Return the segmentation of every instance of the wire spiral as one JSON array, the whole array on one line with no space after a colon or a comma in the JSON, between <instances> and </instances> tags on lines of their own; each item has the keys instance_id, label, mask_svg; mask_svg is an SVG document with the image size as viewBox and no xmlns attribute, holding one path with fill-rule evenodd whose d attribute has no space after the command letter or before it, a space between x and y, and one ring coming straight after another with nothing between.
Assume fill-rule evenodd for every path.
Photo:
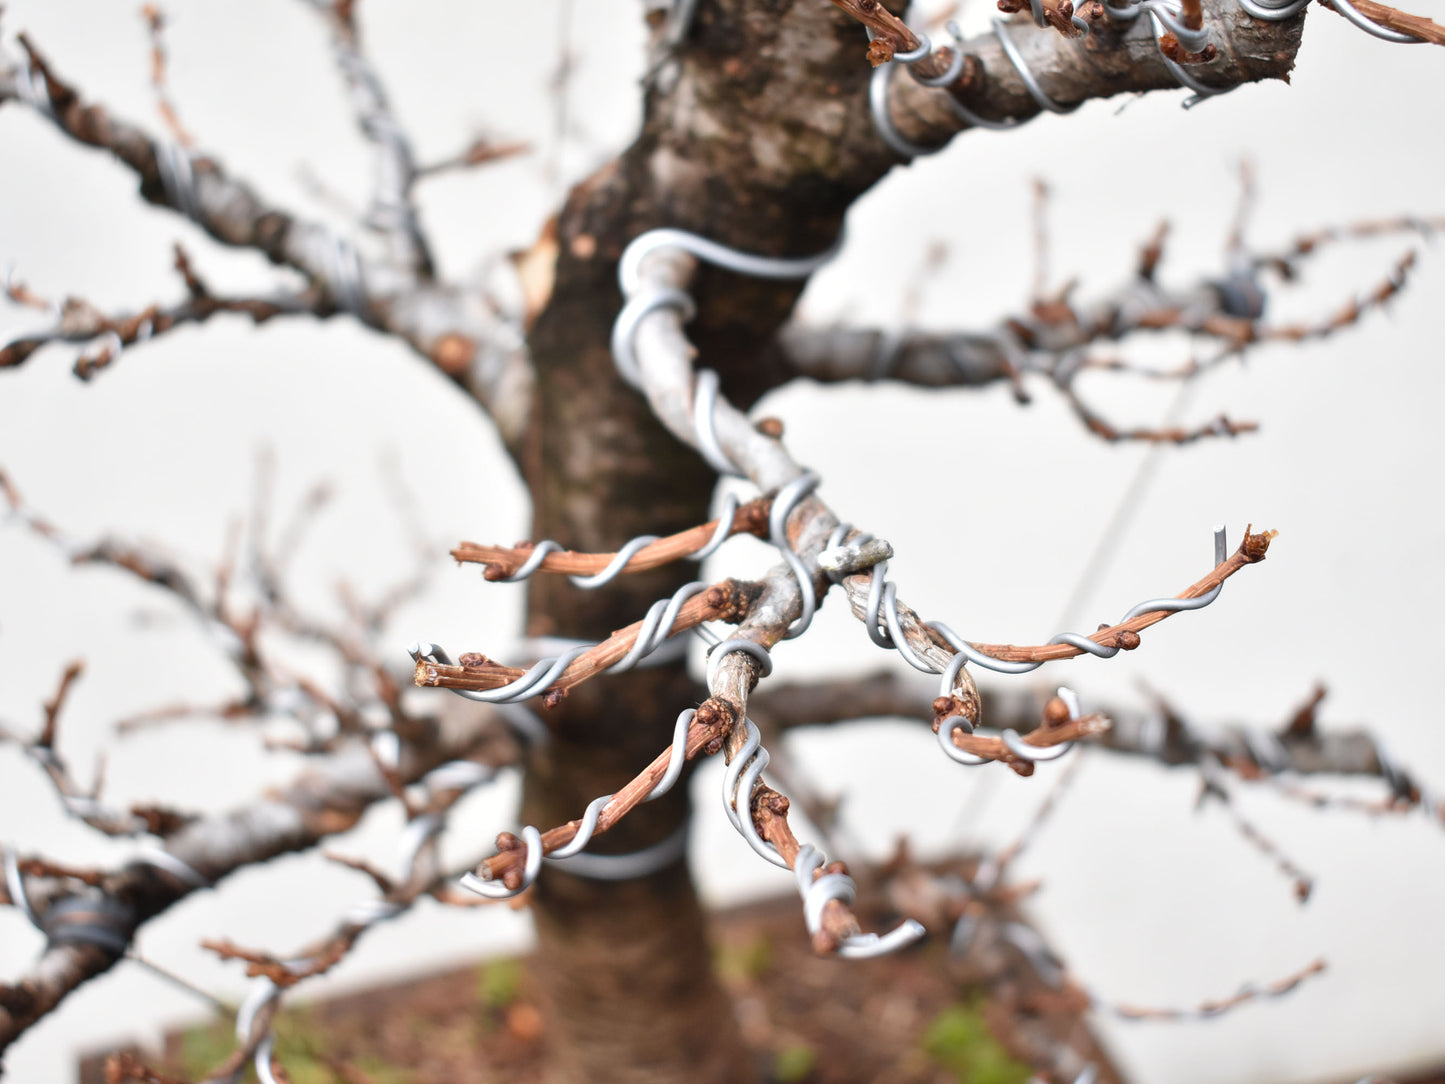
<instances>
[{"instance_id":1,"label":"wire spiral","mask_svg":"<svg viewBox=\"0 0 1445 1084\"><path fill-rule=\"evenodd\" d=\"M575 659L598 645L584 641L575 643L558 654L544 656L517 679L503 686L486 690L450 689L453 693L473 701L491 704L515 703L546 693ZM682 586L670 597L653 603L644 618L635 643L623 658L607 669L611 673L620 673L631 669L660 648L673 636L673 627L684 603L691 597L708 589L711 585L703 581L693 581ZM438 645L428 642L413 642L407 649L414 662L429 661L448 666L456 665L450 655Z\"/></svg>"},{"instance_id":2,"label":"wire spiral","mask_svg":"<svg viewBox=\"0 0 1445 1084\"><path fill-rule=\"evenodd\" d=\"M1149 15L1164 66L1179 85L1194 92L1182 105L1189 109L1207 98L1230 92L1235 86L1212 86L1203 82L1163 51L1163 35L1170 32L1185 50L1198 54L1210 43L1207 27L1189 28L1181 20L1182 8L1177 0L1126 0L1120 4L1104 0L1104 12L1111 23L1126 29L1142 14ZM894 152L907 159L938 153L947 143L928 147L910 140L897 129L888 110L888 93L898 65L889 62L876 68L869 83L869 108L878 135ZM991 19L994 36L1029 95L1041 110L1061 114L1073 112L1081 102L1064 107L1049 96L1019 50L1002 19ZM1409 33L1383 26L1361 13L1349 0L1322 0L1357 28L1384 41L1401 44L1420 44L1426 40ZM1236 0L1241 8L1253 18L1269 21L1284 21L1301 13L1311 0ZM952 61L945 72L935 77L913 77L923 86L946 88L958 80L966 61L965 42L956 22L945 24L951 38ZM1013 129L1027 122L1011 117L999 120L982 117L961 103L952 93L944 99L958 117L974 127L997 130ZM921 43L916 50L895 53L891 60L910 66L932 54L932 41L926 33L914 32ZM1032 23L1041 28L1048 26L1042 0L1029 0ZM1071 15L1072 26L1087 37L1094 27L1077 15Z\"/></svg>"},{"instance_id":3,"label":"wire spiral","mask_svg":"<svg viewBox=\"0 0 1445 1084\"><path fill-rule=\"evenodd\" d=\"M1403 32L1384 27L1365 16L1348 0L1329 0L1329 5L1359 29L1384 41L1399 44L1424 44L1425 39Z\"/></svg>"},{"instance_id":4,"label":"wire spiral","mask_svg":"<svg viewBox=\"0 0 1445 1084\"><path fill-rule=\"evenodd\" d=\"M911 648L903 629L895 584L886 579L888 563L885 559L873 567L864 617L865 629L871 640L880 647L896 650L909 665L922 672L941 676L939 696L949 697L961 670L968 662L997 672L1015 675L1031 672L1043 665L1043 661L1012 661L999 659L981 652L942 622L926 622L954 648L954 657L941 669ZM1222 589L1222 583L1196 598L1155 598L1136 604L1120 619L1120 624L1147 613L1169 613L1202 608L1215 601ZM972 724L960 715L945 718L938 728L938 740L946 755L960 763L974 767L990 761L958 749L953 742L954 732L974 733ZM1072 741L1043 749L1028 744L1011 728L998 735L1015 757L1036 762L1056 759L1072 748ZM1061 633L1050 639L1049 644L1066 644L1098 658L1113 658L1122 648L1102 645L1079 633ZM1213 531L1215 567L1227 560L1226 528L1219 526ZM1058 693L1069 707L1071 720L1079 717L1078 701L1070 690L1061 688ZM844 523L831 534L828 547L839 545L852 529ZM857 544L871 540L872 536L864 533L853 540Z\"/></svg>"},{"instance_id":5,"label":"wire spiral","mask_svg":"<svg viewBox=\"0 0 1445 1084\"><path fill-rule=\"evenodd\" d=\"M525 826L520 833L527 854L521 881L513 890L496 881L485 880L471 872L459 879L461 886L493 900L515 897L535 883L545 858L548 863L579 859L574 869L580 876L603 880L621 880L644 876L676 862L686 850L686 824L655 846L624 855L594 855L581 853L594 837L602 811L615 795L610 793L592 800L586 808L572 840L544 856L541 834L535 826ZM681 776L686 760L687 737L696 709L689 708L682 711L675 721L668 765L663 775L642 801L650 802L669 792Z\"/></svg>"},{"instance_id":6,"label":"wire spiral","mask_svg":"<svg viewBox=\"0 0 1445 1084\"><path fill-rule=\"evenodd\" d=\"M793 867L799 893L803 899L805 923L811 936L821 932L824 909L829 902L835 900L850 904L856 895L856 885L852 878L843 873L829 873L815 879L813 873L825 863L824 855L810 844L802 844ZM894 952L924 936L926 930L918 921L909 918L887 934L861 933L846 937L838 946L838 955L850 959L874 958Z\"/></svg>"},{"instance_id":7,"label":"wire spiral","mask_svg":"<svg viewBox=\"0 0 1445 1084\"><path fill-rule=\"evenodd\" d=\"M771 757L762 746L760 730L752 720L744 718L745 741L725 770L722 785L724 810L730 822L755 853L774 865L788 870L790 864L758 831L751 814L751 795ZM814 879L813 874L825 861L823 854L810 844L802 844L791 867L803 902L805 922L810 935L821 932L824 908L833 899L850 904L856 895L856 883L844 873L830 873ZM914 919L907 919L888 934L862 933L847 937L838 946L838 955L850 959L870 958L891 953L921 938L927 931Z\"/></svg>"},{"instance_id":8,"label":"wire spiral","mask_svg":"<svg viewBox=\"0 0 1445 1084\"><path fill-rule=\"evenodd\" d=\"M952 760L966 766L980 766L993 762L990 758L978 756L958 747L952 738L958 730L968 734L983 734L983 730L976 730L970 721L961 715L945 717L940 723L937 733L937 740L944 753ZM1035 763L1059 759L1073 749L1074 741L1066 741L1054 746L1042 747L1028 744L1016 730L1009 728L997 734L1011 754L1023 760ZM1068 707L1070 721L1077 720L1080 714L1077 696L1071 689L1060 687L1056 694ZM962 665L962 656L957 654L944 673L941 695L948 696L952 689L952 683Z\"/></svg>"},{"instance_id":9,"label":"wire spiral","mask_svg":"<svg viewBox=\"0 0 1445 1084\"><path fill-rule=\"evenodd\" d=\"M730 822L755 853L771 863L785 869L790 868L786 859L760 835L748 809L753 788L770 759L770 754L762 747L760 731L753 720L744 718L745 741L725 770L722 783L724 810ZM740 800L744 809L739 809Z\"/></svg>"},{"instance_id":10,"label":"wire spiral","mask_svg":"<svg viewBox=\"0 0 1445 1084\"><path fill-rule=\"evenodd\" d=\"M881 562L874 567L865 613L865 627L871 639L880 647L896 649L911 666L925 673L936 674L942 672L909 647L904 634L894 584L886 580L887 562ZM1029 673L1045 664L1041 661L1011 661L999 659L981 652L942 622L927 622L928 627L938 632L956 650L956 658L1001 673L1015 675ZM1195 598L1156 598L1137 603L1118 622L1124 623L1144 614L1159 612L1170 613L1203 608L1215 600L1222 589L1222 584ZM1065 632L1052 637L1048 644L1067 644L1096 657L1112 659L1121 649L1117 646L1100 645L1083 634ZM1213 533L1215 566L1222 564L1227 558L1227 535L1224 526L1217 526ZM963 662L950 662L952 668L961 667Z\"/></svg>"}]
</instances>

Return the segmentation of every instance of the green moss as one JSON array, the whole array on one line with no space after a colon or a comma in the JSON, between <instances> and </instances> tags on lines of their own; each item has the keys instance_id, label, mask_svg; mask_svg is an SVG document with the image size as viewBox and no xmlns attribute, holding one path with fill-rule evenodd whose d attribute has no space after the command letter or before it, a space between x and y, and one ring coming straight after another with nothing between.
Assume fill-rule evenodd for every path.
<instances>
[{"instance_id":1,"label":"green moss","mask_svg":"<svg viewBox=\"0 0 1445 1084\"><path fill-rule=\"evenodd\" d=\"M201 1025L185 1030L180 1037L180 1053L182 1076L193 1079L201 1079L231 1054L235 1047L233 1025L218 1021L211 1024Z\"/></svg>"},{"instance_id":2,"label":"green moss","mask_svg":"<svg viewBox=\"0 0 1445 1084\"><path fill-rule=\"evenodd\" d=\"M772 1066L772 1078L780 1084L801 1084L810 1076L817 1060L815 1051L809 1045L798 1043L787 1047L777 1053Z\"/></svg>"},{"instance_id":3,"label":"green moss","mask_svg":"<svg viewBox=\"0 0 1445 1084\"><path fill-rule=\"evenodd\" d=\"M1011 1059L1003 1047L992 1038L977 1006L958 1004L944 1010L931 1022L922 1041L923 1049L933 1060L967 1084L1026 1084L1031 1074L1027 1067Z\"/></svg>"},{"instance_id":4,"label":"green moss","mask_svg":"<svg viewBox=\"0 0 1445 1084\"><path fill-rule=\"evenodd\" d=\"M765 933L760 933L755 938L741 945L721 945L716 951L714 961L715 972L724 982L739 985L761 978L770 968L772 961L772 942Z\"/></svg>"},{"instance_id":5,"label":"green moss","mask_svg":"<svg viewBox=\"0 0 1445 1084\"><path fill-rule=\"evenodd\" d=\"M507 1007L517 999L523 972L517 960L503 959L494 962L481 969L478 977L477 996L479 1002L488 1009L499 1010Z\"/></svg>"}]
</instances>

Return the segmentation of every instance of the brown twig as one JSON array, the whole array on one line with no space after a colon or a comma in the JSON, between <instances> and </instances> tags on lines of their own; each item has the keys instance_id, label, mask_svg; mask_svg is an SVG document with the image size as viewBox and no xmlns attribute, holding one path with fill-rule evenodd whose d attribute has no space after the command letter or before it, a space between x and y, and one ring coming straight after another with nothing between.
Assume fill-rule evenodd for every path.
<instances>
[{"instance_id":1,"label":"brown twig","mask_svg":"<svg viewBox=\"0 0 1445 1084\"><path fill-rule=\"evenodd\" d=\"M697 710L688 731L685 756L689 761L705 751L709 756L719 751L724 737L732 730L739 716L735 708L724 699L713 697L705 701ZM608 830L650 795L668 769L672 753L671 746L661 753L639 774L617 791L600 812L595 831L598 835ZM499 853L481 863L476 872L485 879L499 881L509 889L518 889L522 882L521 868L527 859L525 844L512 833L502 833L497 840ZM582 822L579 818L541 833L544 855L564 846L574 839Z\"/></svg>"},{"instance_id":2,"label":"brown twig","mask_svg":"<svg viewBox=\"0 0 1445 1084\"><path fill-rule=\"evenodd\" d=\"M1107 420L1082 399L1070 382L1060 389L1072 409L1090 432L1104 440L1111 442L1131 441L1144 443L1186 445L1201 440L1223 437L1232 437L1257 431L1260 425L1253 421L1236 422L1223 413L1208 422L1194 427L1174 426L1141 426L1120 428Z\"/></svg>"},{"instance_id":3,"label":"brown twig","mask_svg":"<svg viewBox=\"0 0 1445 1084\"><path fill-rule=\"evenodd\" d=\"M1107 718L1097 713L1086 714L1070 719L1064 707L1062 717L1046 710L1044 723L1021 737L1024 743L1036 748L1049 748L1069 742L1093 737L1106 732L1111 724ZM952 735L953 744L960 749L975 756L1004 763L1020 776L1031 776L1035 770L1035 762L1018 756L1007 745L1001 737L955 730ZM952 705L945 711L938 711L939 702L950 703L951 698L940 698L935 703L934 731L947 716L960 714ZM1050 705L1063 703L1055 698Z\"/></svg>"},{"instance_id":4,"label":"brown twig","mask_svg":"<svg viewBox=\"0 0 1445 1084\"><path fill-rule=\"evenodd\" d=\"M484 136L478 136L461 154L416 167L417 180L448 172L505 160L531 152L531 143L524 141L495 142Z\"/></svg>"},{"instance_id":5,"label":"brown twig","mask_svg":"<svg viewBox=\"0 0 1445 1084\"><path fill-rule=\"evenodd\" d=\"M45 312L49 312L57 308L52 302L36 293L14 276L13 266L7 266L3 279L3 287L4 295L17 304Z\"/></svg>"},{"instance_id":6,"label":"brown twig","mask_svg":"<svg viewBox=\"0 0 1445 1084\"><path fill-rule=\"evenodd\" d=\"M719 521L710 522L658 540L640 549L621 570L626 573L643 572L682 559L705 545L716 531ZM503 580L515 573L535 549L535 543L527 542L511 547L491 546L464 542L450 552L458 562L485 564L484 578L493 582ZM595 554L561 551L548 553L536 571L576 575L594 575L605 569L617 555L613 553ZM768 516L772 503L771 498L759 498L739 506L726 537L746 533L765 538L768 531Z\"/></svg>"},{"instance_id":7,"label":"brown twig","mask_svg":"<svg viewBox=\"0 0 1445 1084\"><path fill-rule=\"evenodd\" d=\"M1362 15L1383 27L1413 36L1423 41L1439 45L1445 45L1445 27L1426 17L1401 11L1373 0L1352 0L1353 5ZM1325 6L1338 13L1335 5L1328 0L1322 0Z\"/></svg>"},{"instance_id":8,"label":"brown twig","mask_svg":"<svg viewBox=\"0 0 1445 1084\"><path fill-rule=\"evenodd\" d=\"M748 811L760 835L776 849L791 870L795 866L801 847L788 822L789 799L761 781L751 796L738 795L738 802L748 801ZM812 939L813 950L821 955L833 954L849 938L861 933L861 926L852 910L839 899L830 899L823 907L819 929ZM831 873L847 873L846 867L840 861L824 864L814 871L814 880Z\"/></svg>"},{"instance_id":9,"label":"brown twig","mask_svg":"<svg viewBox=\"0 0 1445 1084\"><path fill-rule=\"evenodd\" d=\"M1214 798L1222 805L1241 836L1263 856L1273 862L1279 872L1292 882L1296 898L1301 905L1307 902L1313 887L1313 878L1285 854L1279 845L1237 807L1233 797L1223 784L1218 762L1207 758L1201 762L1201 788L1198 803L1200 807L1208 798Z\"/></svg>"},{"instance_id":10,"label":"brown twig","mask_svg":"<svg viewBox=\"0 0 1445 1084\"><path fill-rule=\"evenodd\" d=\"M911 52L919 47L921 41L902 20L887 10L879 0L831 0L835 5L864 25L873 34L867 53L868 61L875 67L892 60L894 54L900 52Z\"/></svg>"},{"instance_id":11,"label":"brown twig","mask_svg":"<svg viewBox=\"0 0 1445 1084\"><path fill-rule=\"evenodd\" d=\"M157 96L157 107L163 123L180 146L190 148L196 144L194 138L181 122L167 91L166 66L166 57L163 34L166 20L163 11L156 4L145 4L140 11L146 23L151 45L151 80Z\"/></svg>"},{"instance_id":12,"label":"brown twig","mask_svg":"<svg viewBox=\"0 0 1445 1084\"><path fill-rule=\"evenodd\" d=\"M1235 553L1202 578L1175 597L1179 599L1194 599L1208 593L1242 568L1263 560L1275 532L1252 533L1247 526L1244 537ZM970 645L982 653L1002 661L1041 662L1075 657L1084 653L1083 649L1069 644L1053 644L1032 646L974 643ZM1100 629L1087 638L1101 646L1132 650L1139 646L1139 633L1171 616L1171 611L1159 610L1141 614L1125 622Z\"/></svg>"},{"instance_id":13,"label":"brown twig","mask_svg":"<svg viewBox=\"0 0 1445 1084\"><path fill-rule=\"evenodd\" d=\"M1045 24L1069 39L1077 38L1083 35L1084 31L1073 25L1072 18L1076 11L1071 0L1042 0L1041 7ZM997 9L1006 14L1016 14L1032 7L1027 0L997 0ZM1092 11L1087 2L1083 7Z\"/></svg>"},{"instance_id":14,"label":"brown twig","mask_svg":"<svg viewBox=\"0 0 1445 1084\"><path fill-rule=\"evenodd\" d=\"M1255 334L1258 341L1298 342L1313 339L1324 338L1342 329L1357 324L1369 311L1382 308L1405 287L1409 273L1413 270L1417 257L1413 250L1398 259L1391 274L1362 299L1349 301L1332 316L1313 324L1286 325L1262 328Z\"/></svg>"},{"instance_id":15,"label":"brown twig","mask_svg":"<svg viewBox=\"0 0 1445 1084\"><path fill-rule=\"evenodd\" d=\"M74 365L75 374L85 381L114 362L122 349L146 341L183 325L204 323L220 313L244 314L258 325L280 316L314 312L318 296L306 291L275 294L268 297L219 297L206 293L172 305L153 304L130 314L108 315L84 299L66 298L58 325L14 337L0 348L0 368L20 366L43 347L53 343L89 343L100 340L79 356Z\"/></svg>"},{"instance_id":16,"label":"brown twig","mask_svg":"<svg viewBox=\"0 0 1445 1084\"><path fill-rule=\"evenodd\" d=\"M1204 1002L1194 1008L1149 1008L1120 1003L1094 1002L1096 1008L1102 1008L1123 1019L1130 1020L1171 1021L1215 1017L1242 1005L1261 998L1284 996L1308 979L1322 973L1328 967L1323 959L1317 959L1299 971L1280 980L1261 986L1249 984L1232 996Z\"/></svg>"},{"instance_id":17,"label":"brown twig","mask_svg":"<svg viewBox=\"0 0 1445 1084\"><path fill-rule=\"evenodd\" d=\"M54 694L44 705L44 721L41 733L34 744L39 747L53 751L57 723L60 712L71 687L83 672L85 663L81 660L74 660L66 666Z\"/></svg>"},{"instance_id":18,"label":"brown twig","mask_svg":"<svg viewBox=\"0 0 1445 1084\"><path fill-rule=\"evenodd\" d=\"M1329 245L1358 240L1367 240L1407 233L1418 235L1428 240L1445 230L1445 217L1398 216L1393 218L1365 220L1334 227L1328 227L1299 236L1283 251L1258 255L1254 259L1254 266L1274 270L1288 281L1298 277L1300 263Z\"/></svg>"},{"instance_id":19,"label":"brown twig","mask_svg":"<svg viewBox=\"0 0 1445 1084\"><path fill-rule=\"evenodd\" d=\"M460 665L446 665L422 659L415 665L414 682L417 686L473 690L489 690L509 684L522 676L526 670L497 663L483 655L467 654L459 658ZM757 585L728 579L720 582L684 602L671 629L673 635L710 621L738 622L744 617L758 592ZM549 687L545 695L553 702L573 687L599 674L625 657L634 645L646 622L639 621L617 631L575 659Z\"/></svg>"}]
</instances>

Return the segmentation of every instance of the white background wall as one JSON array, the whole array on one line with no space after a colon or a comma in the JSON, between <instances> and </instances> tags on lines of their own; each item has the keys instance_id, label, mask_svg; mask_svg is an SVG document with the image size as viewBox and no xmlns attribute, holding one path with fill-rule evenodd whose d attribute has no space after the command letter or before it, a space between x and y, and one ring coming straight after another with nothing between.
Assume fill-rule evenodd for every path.
<instances>
[{"instance_id":1,"label":"white background wall","mask_svg":"<svg viewBox=\"0 0 1445 1084\"><path fill-rule=\"evenodd\" d=\"M1269 562L1234 579L1214 608L1161 625L1133 656L1059 664L1041 674L1095 701L1138 702L1144 680L1204 721L1282 719L1318 679L1330 684L1325 723L1369 723L1424 780L1445 791L1445 739L1438 724L1436 611L1445 599L1439 490L1443 252L1427 245L1409 290L1384 314L1321 345L1259 351L1198 390L1194 415L1260 419L1260 435L1168 452L1083 611L1085 629L1147 596L1176 591L1208 568L1211 525L1278 527ZM229 521L248 507L257 449L275 450L281 510L321 479L337 483L338 500L298 559L300 595L323 607L339 578L376 593L410 565L380 466L393 460L439 554L433 590L399 617L394 635L498 652L516 634L519 595L439 558L457 539L510 540L525 534L526 500L487 423L417 358L343 320L186 328L130 353L88 387L70 377L71 350L52 349L0 377L0 461L37 506L72 532L161 540L201 568L221 552ZM1146 1082L1323 1081L1445 1056L1439 922L1445 831L1422 820L1310 812L1267 793L1241 789L1240 802L1318 882L1308 907L1213 807L1196 814L1193 777L1090 753L1079 781L1018 874L1045 880L1034 911L1069 964L1103 994L1142 1004L1194 1004L1327 956L1330 971L1291 996L1202 1025L1100 1024L1123 1064ZM1080 276L1082 299L1121 280L1158 217L1174 220L1165 279L1218 275L1240 157L1257 163L1261 192L1253 235L1275 245L1301 230L1363 217L1444 211L1445 171L1435 107L1445 86L1438 50L1379 44L1323 10L1311 15L1293 84L1251 88L1183 113L1180 93L1098 104L1006 134L979 132L894 175L851 214L848 250L810 286L805 308L817 319L896 320L906 281L936 239L952 257L925 285L918 323L980 328L1025 302L1030 274L1029 181L1053 184L1054 281ZM837 510L895 543L900 596L973 639L1023 642L1045 639L1144 452L1090 440L1046 387L1022 410L1002 388L983 393L797 388L767 401ZM423 186L422 208L447 274L481 276L501 252L527 245L568 182L623 145L636 125L641 40L637 5L573 4L569 129L559 151L549 84L563 22L555 5L367 2L361 7L372 48L424 161L460 148L476 128L535 140L536 156ZM112 744L109 723L143 707L227 691L225 668L168 599L103 570L69 571L54 551L12 526L0 527L0 720L28 731L67 659L88 661L62 723L61 751L83 770L106 748L109 798L224 809L298 770L296 757L258 752L254 736L213 724L173 727ZM169 3L172 92L200 145L281 205L344 224L297 179L302 162L357 205L365 201L371 161L344 106L318 23L298 2ZM218 291L262 287L276 276L256 255L219 250L176 216L141 204L128 173L13 106L0 111L0 253L36 291L124 310L179 296L168 248L182 239ZM880 853L906 831L925 849L1011 838L1056 772L1025 781L947 764L921 728L882 724L798 739L795 748L822 786L847 790L847 826ZM141 933L141 952L232 998L244 980L195 946L216 934L283 953L313 938L368 886L309 855L247 871L190 900ZM144 31L132 5L85 0L11 0L4 30L25 30L88 95L156 128ZM66 1080L78 1048L157 1031L198 1012L198 1004L131 964L86 987L9 1052L10 1080ZM377 932L313 994L526 944L528 920L511 912L450 914L432 906ZM38 770L13 747L0 747L0 838L68 862L118 863L131 849L63 820ZM1410 239L1328 253L1272 302L1279 317L1322 315L1381 280ZM715 777L705 770L696 867L716 903L788 889L715 817ZM808 637L777 652L784 679L890 665L835 603ZM511 782L470 800L447 845L461 861L510 821ZM1171 393L1102 377L1085 389L1120 418L1157 420ZM0 913L0 981L23 975L40 937L12 910ZM391 855L400 813L379 809L336 850ZM1177 363L1190 344L1162 338L1139 355ZM758 555L727 550L711 572L748 572ZM29 313L0 310L0 331L19 329Z\"/></svg>"}]
</instances>

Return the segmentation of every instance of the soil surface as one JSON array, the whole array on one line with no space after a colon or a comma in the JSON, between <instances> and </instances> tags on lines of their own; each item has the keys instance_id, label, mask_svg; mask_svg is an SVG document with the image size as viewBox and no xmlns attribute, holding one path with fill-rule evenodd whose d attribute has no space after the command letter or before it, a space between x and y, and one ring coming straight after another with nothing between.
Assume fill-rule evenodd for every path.
<instances>
[{"instance_id":1,"label":"soil surface","mask_svg":"<svg viewBox=\"0 0 1445 1084\"><path fill-rule=\"evenodd\" d=\"M1029 1074L988 1037L978 1006L962 1004L942 965L942 947L929 945L878 960L844 966L812 954L795 897L731 911L713 918L716 966L736 1004L746 1039L756 1054L762 1079L787 1084L950 1084L963 1078L985 1084L1022 1084ZM277 1054L293 1084L540 1084L548 1078L547 1019L523 959L491 962L289 1010L277 1023ZM230 1020L169 1034L164 1053L133 1051L155 1069L188 1080L202 1079L233 1049ZM102 1084L104 1055L85 1060L80 1084Z\"/></svg>"},{"instance_id":2,"label":"soil surface","mask_svg":"<svg viewBox=\"0 0 1445 1084\"><path fill-rule=\"evenodd\" d=\"M811 953L796 899L787 897L712 916L715 965L734 1001L746 1040L756 1055L760 1079L781 1084L1023 1084L1031 1077L987 1032L987 1005L966 999L944 965L945 947L927 942L906 952L845 966ZM545 1084L549 1071L547 1014L522 958L497 960L429 977L289 1009L277 1022L277 1055L291 1084ZM230 1019L168 1035L164 1053L131 1051L153 1068L186 1081L205 1079L233 1050ZM104 1084L103 1053L82 1062L79 1084ZM1430 1074L1395 1084L1445 1084L1445 1075Z\"/></svg>"}]
</instances>

